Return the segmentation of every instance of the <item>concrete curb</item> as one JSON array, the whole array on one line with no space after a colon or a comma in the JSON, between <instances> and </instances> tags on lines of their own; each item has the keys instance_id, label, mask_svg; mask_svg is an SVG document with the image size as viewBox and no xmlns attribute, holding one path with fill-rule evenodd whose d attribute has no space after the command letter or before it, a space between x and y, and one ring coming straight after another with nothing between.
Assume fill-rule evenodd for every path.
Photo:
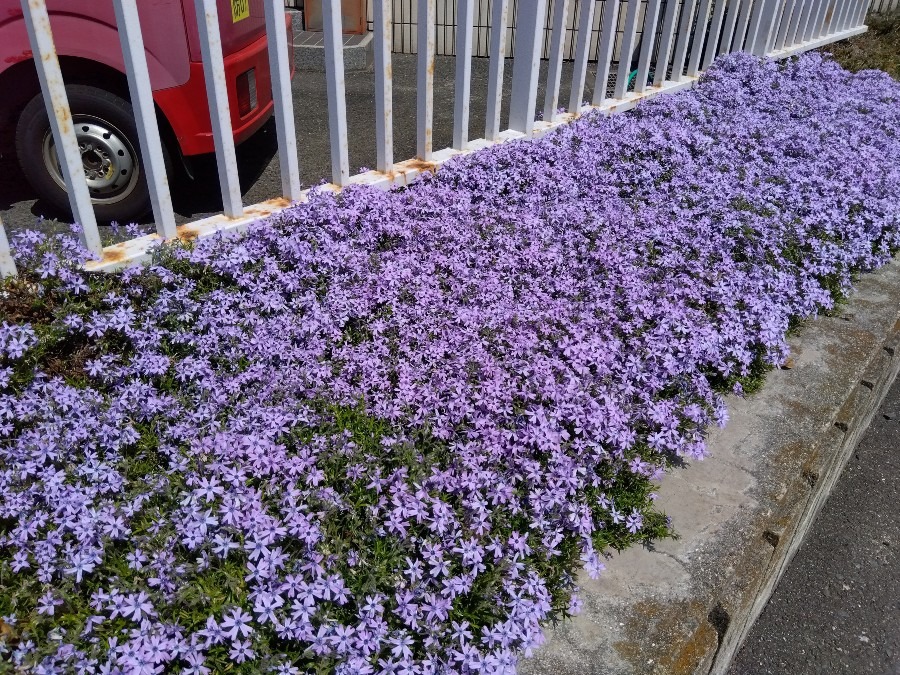
<instances>
[{"instance_id":1,"label":"concrete curb","mask_svg":"<svg viewBox=\"0 0 900 675\"><path fill-rule=\"evenodd\" d=\"M729 399L730 421L726 428L709 433L710 459L676 470L663 480L658 503L672 518L680 539L658 543L652 550L632 549L612 558L600 580L581 579L584 608L580 615L549 630L547 643L521 664L520 672L536 675L654 673L678 674L725 673L833 487L900 368L900 261L896 260L875 273L861 276L852 299L837 316L816 318L789 341L792 353L788 368L770 373L761 392L746 399Z\"/></svg>"}]
</instances>

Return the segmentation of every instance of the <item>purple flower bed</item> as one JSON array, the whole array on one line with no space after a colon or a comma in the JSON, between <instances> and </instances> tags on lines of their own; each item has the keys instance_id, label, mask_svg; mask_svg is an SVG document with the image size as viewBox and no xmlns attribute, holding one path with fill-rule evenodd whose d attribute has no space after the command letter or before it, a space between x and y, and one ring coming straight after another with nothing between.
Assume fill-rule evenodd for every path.
<instances>
[{"instance_id":1,"label":"purple flower bed","mask_svg":"<svg viewBox=\"0 0 900 675\"><path fill-rule=\"evenodd\" d=\"M632 113L607 119L591 115L535 143L511 143L459 159L410 189L384 193L362 188L320 195L251 230L242 240L221 238L160 250L155 265L102 277L78 272L79 250L68 240L24 233L15 241L22 280L5 284L0 344L0 659L42 672L171 672L507 673L542 640L541 624L577 610L576 573L599 573L607 551L669 534L667 519L654 506L653 484L671 462L703 458L705 427L727 420L722 394L748 385L786 357L785 335L794 322L828 308L849 289L853 273L884 265L900 244L900 86L881 73L850 74L812 54L780 65L736 54L719 61L692 92L648 101Z\"/></svg>"}]
</instances>

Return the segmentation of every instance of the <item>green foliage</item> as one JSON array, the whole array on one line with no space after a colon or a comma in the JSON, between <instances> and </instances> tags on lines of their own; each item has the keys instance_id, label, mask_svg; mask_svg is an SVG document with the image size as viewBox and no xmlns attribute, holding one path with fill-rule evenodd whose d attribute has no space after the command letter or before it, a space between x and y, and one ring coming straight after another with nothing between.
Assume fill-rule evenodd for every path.
<instances>
[{"instance_id":1,"label":"green foliage","mask_svg":"<svg viewBox=\"0 0 900 675\"><path fill-rule=\"evenodd\" d=\"M883 70L896 79L900 80L900 9L884 14L870 14L866 20L869 29L866 33L826 46L823 51L831 52L835 60L843 67L852 72L871 69Z\"/></svg>"}]
</instances>

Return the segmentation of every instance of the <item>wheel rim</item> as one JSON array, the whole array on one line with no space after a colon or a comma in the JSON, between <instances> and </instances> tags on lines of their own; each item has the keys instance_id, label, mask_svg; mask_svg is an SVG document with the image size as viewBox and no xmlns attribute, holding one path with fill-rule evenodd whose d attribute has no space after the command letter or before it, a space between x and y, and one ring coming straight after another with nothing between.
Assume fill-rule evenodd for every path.
<instances>
[{"instance_id":1,"label":"wheel rim","mask_svg":"<svg viewBox=\"0 0 900 675\"><path fill-rule=\"evenodd\" d=\"M76 115L73 120L77 140L91 199L94 204L110 204L122 201L136 189L139 177L139 165L134 148L122 132L109 122L92 116ZM55 147L54 137L49 128L43 140L43 159L46 170L61 189L66 190Z\"/></svg>"}]
</instances>

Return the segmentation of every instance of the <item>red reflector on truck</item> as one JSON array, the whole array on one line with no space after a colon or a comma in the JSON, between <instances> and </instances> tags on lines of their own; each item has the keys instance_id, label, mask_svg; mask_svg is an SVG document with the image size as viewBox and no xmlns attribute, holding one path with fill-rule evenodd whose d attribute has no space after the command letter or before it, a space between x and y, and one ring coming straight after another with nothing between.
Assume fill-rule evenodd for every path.
<instances>
[{"instance_id":1,"label":"red reflector on truck","mask_svg":"<svg viewBox=\"0 0 900 675\"><path fill-rule=\"evenodd\" d=\"M247 115L257 108L258 104L255 67L237 76L236 85L239 115L243 117Z\"/></svg>"}]
</instances>

